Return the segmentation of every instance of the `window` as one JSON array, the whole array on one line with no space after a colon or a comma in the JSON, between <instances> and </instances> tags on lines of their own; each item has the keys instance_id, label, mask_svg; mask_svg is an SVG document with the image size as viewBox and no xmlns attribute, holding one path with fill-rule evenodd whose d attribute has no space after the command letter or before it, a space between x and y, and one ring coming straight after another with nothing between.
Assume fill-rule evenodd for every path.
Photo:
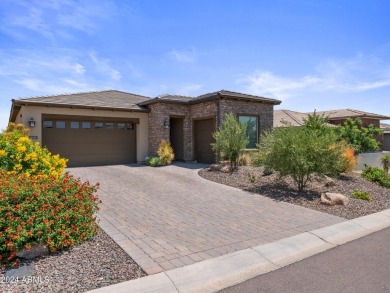
<instances>
[{"instance_id":1,"label":"window","mask_svg":"<svg viewBox=\"0 0 390 293\"><path fill-rule=\"evenodd\" d=\"M114 123L110 122L106 122L105 124L105 128L108 129L114 129Z\"/></svg>"},{"instance_id":2,"label":"window","mask_svg":"<svg viewBox=\"0 0 390 293\"><path fill-rule=\"evenodd\" d=\"M242 123L246 123L247 126L246 133L249 139L249 144L248 142L247 148L256 148L256 144L258 143L258 117L254 116L240 116L238 117L240 125Z\"/></svg>"},{"instance_id":3,"label":"window","mask_svg":"<svg viewBox=\"0 0 390 293\"><path fill-rule=\"evenodd\" d=\"M104 123L102 122L95 122L94 125L95 128L103 128L104 127Z\"/></svg>"},{"instance_id":4,"label":"window","mask_svg":"<svg viewBox=\"0 0 390 293\"><path fill-rule=\"evenodd\" d=\"M74 121L70 122L70 128L72 129L76 129L80 128L79 122L77 121Z\"/></svg>"},{"instance_id":5,"label":"window","mask_svg":"<svg viewBox=\"0 0 390 293\"><path fill-rule=\"evenodd\" d=\"M82 122L82 128L85 129L90 129L91 127L91 122Z\"/></svg>"},{"instance_id":6,"label":"window","mask_svg":"<svg viewBox=\"0 0 390 293\"><path fill-rule=\"evenodd\" d=\"M125 129L125 123L118 123L117 126L118 124L118 129Z\"/></svg>"},{"instance_id":7,"label":"window","mask_svg":"<svg viewBox=\"0 0 390 293\"><path fill-rule=\"evenodd\" d=\"M53 121L49 120L44 120L42 126L43 124L43 128L53 128Z\"/></svg>"},{"instance_id":8,"label":"window","mask_svg":"<svg viewBox=\"0 0 390 293\"><path fill-rule=\"evenodd\" d=\"M56 127L57 129L61 129L65 128L65 121L56 121Z\"/></svg>"},{"instance_id":9,"label":"window","mask_svg":"<svg viewBox=\"0 0 390 293\"><path fill-rule=\"evenodd\" d=\"M127 129L129 130L133 130L134 129L134 125L132 124L127 124Z\"/></svg>"}]
</instances>

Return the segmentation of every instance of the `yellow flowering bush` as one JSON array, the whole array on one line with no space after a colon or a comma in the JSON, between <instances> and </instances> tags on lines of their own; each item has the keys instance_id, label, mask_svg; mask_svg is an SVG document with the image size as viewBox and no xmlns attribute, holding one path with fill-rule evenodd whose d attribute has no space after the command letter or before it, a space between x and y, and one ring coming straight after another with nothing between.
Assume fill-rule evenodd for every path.
<instances>
[{"instance_id":1,"label":"yellow flowering bush","mask_svg":"<svg viewBox=\"0 0 390 293\"><path fill-rule=\"evenodd\" d=\"M9 123L7 129L0 134L0 168L8 172L8 174L24 174L28 177L32 175L49 175L58 178L66 167L67 160L57 155L52 155L47 149L40 146L38 142L34 143L28 137L28 129L25 129L22 124Z\"/></svg>"}]
</instances>

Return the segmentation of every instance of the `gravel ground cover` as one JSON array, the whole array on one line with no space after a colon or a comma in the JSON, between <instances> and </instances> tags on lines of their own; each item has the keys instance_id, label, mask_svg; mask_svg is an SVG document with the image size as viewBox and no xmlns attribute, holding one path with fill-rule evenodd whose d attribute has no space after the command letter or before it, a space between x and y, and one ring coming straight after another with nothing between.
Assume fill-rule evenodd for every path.
<instances>
[{"instance_id":1,"label":"gravel ground cover","mask_svg":"<svg viewBox=\"0 0 390 293\"><path fill-rule=\"evenodd\" d=\"M282 201L302 206L348 219L351 219L381 211L386 209L390 209L390 190L370 182L362 178L360 174L343 174L334 180L336 185L328 188L321 179L313 180L303 192L299 193L294 182L289 178L278 181L277 175L273 174L268 176L262 176L263 172L262 168L243 166L233 173L211 172L206 169L199 170L199 175L204 178L212 181L234 187L271 198L278 201ZM325 192L340 193L348 197L350 201L349 205L345 206L327 206L320 203L320 195ZM353 198L351 193L355 190L358 190L370 193L373 197L371 202Z\"/></svg>"},{"instance_id":2,"label":"gravel ground cover","mask_svg":"<svg viewBox=\"0 0 390 293\"><path fill-rule=\"evenodd\" d=\"M94 289L142 277L146 275L138 265L101 229L93 238L71 249L60 252L47 256L40 257L30 261L22 261L18 273L10 271L2 275L2 281L0 284L0 292L83 292ZM15 274L20 276L18 281L16 281Z\"/></svg>"}]
</instances>

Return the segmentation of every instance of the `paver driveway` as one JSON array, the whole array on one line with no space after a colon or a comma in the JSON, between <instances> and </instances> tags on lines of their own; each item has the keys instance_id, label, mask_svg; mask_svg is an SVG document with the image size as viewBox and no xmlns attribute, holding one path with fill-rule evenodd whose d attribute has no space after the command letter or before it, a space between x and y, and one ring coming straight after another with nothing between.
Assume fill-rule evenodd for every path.
<instances>
[{"instance_id":1,"label":"paver driveway","mask_svg":"<svg viewBox=\"0 0 390 293\"><path fill-rule=\"evenodd\" d=\"M282 202L276 202L268 198L209 181L198 176L196 168L203 166L183 163L165 167L155 168L139 165L126 165L74 168L69 169L72 174L93 183L98 181L100 185L99 194L102 201L101 209L99 213L100 225L148 274L152 274L193 263L199 261L283 238L340 222L344 219Z\"/></svg>"}]
</instances>

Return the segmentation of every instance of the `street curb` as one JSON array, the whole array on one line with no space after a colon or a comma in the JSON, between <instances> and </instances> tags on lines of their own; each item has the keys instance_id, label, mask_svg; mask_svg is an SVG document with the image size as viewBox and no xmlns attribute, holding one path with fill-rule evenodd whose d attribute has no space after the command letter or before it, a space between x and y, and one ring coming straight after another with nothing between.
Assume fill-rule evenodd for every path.
<instances>
[{"instance_id":1,"label":"street curb","mask_svg":"<svg viewBox=\"0 0 390 293\"><path fill-rule=\"evenodd\" d=\"M89 291L95 293L130 292L174 292L178 293L197 292L215 292L293 263L353 240L357 239L390 226L390 209L384 211L340 223L300 234L273 242L235 252L157 274Z\"/></svg>"}]
</instances>

